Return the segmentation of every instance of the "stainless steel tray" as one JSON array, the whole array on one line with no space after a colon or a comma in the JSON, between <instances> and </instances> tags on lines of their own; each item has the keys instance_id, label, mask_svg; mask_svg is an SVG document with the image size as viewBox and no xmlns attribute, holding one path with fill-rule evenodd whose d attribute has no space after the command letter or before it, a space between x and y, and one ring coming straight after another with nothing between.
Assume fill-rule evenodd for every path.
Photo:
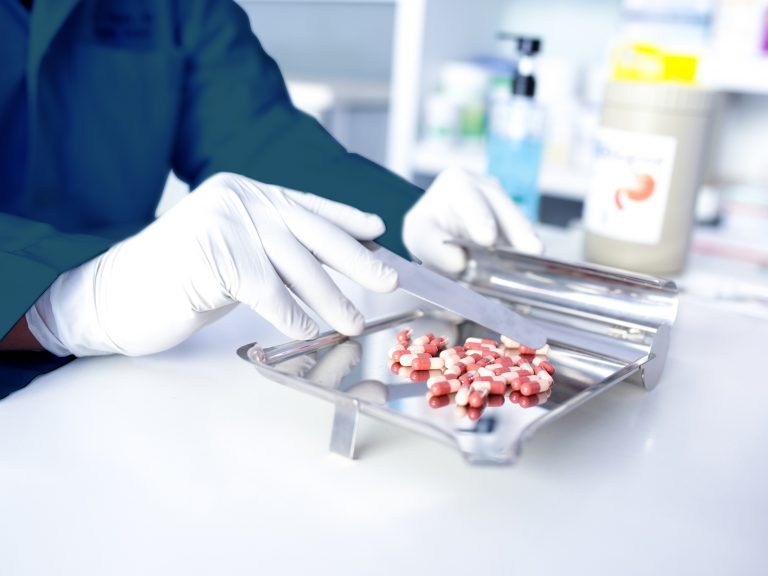
<instances>
[{"instance_id":1,"label":"stainless steel tray","mask_svg":"<svg viewBox=\"0 0 768 576\"><path fill-rule=\"evenodd\" d=\"M389 371L388 350L395 344L395 334L404 327L412 327L416 335L428 332L448 336L452 343L462 343L467 336L498 338L498 334L439 309L426 305L367 323L364 334L350 339L332 331L309 341L295 341L264 349L254 342L240 348L237 353L270 379L335 403L336 411L331 440L331 451L354 458L356 426L360 413L430 436L456 448L472 464L513 464L520 455L524 444L539 427L561 416L622 380L631 379L651 389L659 380L677 304L677 290L671 282L606 269L517 254L510 250L489 250L467 245L471 259L469 268L461 280L477 290L497 297L544 326L551 348L550 359L556 370L552 393L541 403L524 407L505 398L503 405L486 407L482 413L467 414L452 404L434 408L428 400L426 383L409 381Z\"/></svg>"}]
</instances>

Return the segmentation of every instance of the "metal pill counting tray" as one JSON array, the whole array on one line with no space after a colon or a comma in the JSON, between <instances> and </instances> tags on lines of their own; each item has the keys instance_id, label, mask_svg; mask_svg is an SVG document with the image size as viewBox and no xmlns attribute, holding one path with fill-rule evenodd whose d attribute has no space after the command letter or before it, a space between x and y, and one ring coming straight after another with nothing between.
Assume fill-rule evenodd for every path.
<instances>
[{"instance_id":1,"label":"metal pill counting tray","mask_svg":"<svg viewBox=\"0 0 768 576\"><path fill-rule=\"evenodd\" d=\"M508 393L502 405L488 407L471 418L453 403L435 407L427 400L425 382L413 382L392 373L387 364L389 350L396 342L395 333L408 326L417 336L428 332L448 336L451 343L463 343L468 336L499 338L497 333L427 303L401 313L369 321L362 335L350 338L329 331L310 341L295 341L264 349L254 342L238 349L238 354L269 379L328 400L336 405L330 450L354 458L357 424L361 413L431 437L455 447L470 464L512 464L519 458L524 444L539 427L558 418L622 380L652 388L658 383L665 361L670 331L677 313L677 289L673 282L611 269L523 255L506 248L487 249L465 244L471 262L459 281L477 291L500 300L545 328L551 350L548 358L556 370L551 393L540 402L512 403Z\"/></svg>"}]
</instances>

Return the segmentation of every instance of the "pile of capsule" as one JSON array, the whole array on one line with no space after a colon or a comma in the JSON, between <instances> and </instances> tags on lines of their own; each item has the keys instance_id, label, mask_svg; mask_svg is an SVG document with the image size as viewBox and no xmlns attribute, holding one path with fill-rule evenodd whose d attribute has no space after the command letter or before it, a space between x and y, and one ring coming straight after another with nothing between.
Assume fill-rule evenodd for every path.
<instances>
[{"instance_id":1,"label":"pile of capsule","mask_svg":"<svg viewBox=\"0 0 768 576\"><path fill-rule=\"evenodd\" d=\"M447 347L446 338L436 337L430 333L411 340L412 329L404 329L397 334L398 344L389 351L389 366L393 373L413 381L426 381L430 406L441 407L453 400L458 406L482 410L488 405L500 405L503 401L505 392L510 391L510 401L525 407L532 407L547 400L553 382L554 366L548 361L549 345L539 349L531 349L505 336L500 336L501 344L494 340L468 337L463 345Z\"/></svg>"}]
</instances>

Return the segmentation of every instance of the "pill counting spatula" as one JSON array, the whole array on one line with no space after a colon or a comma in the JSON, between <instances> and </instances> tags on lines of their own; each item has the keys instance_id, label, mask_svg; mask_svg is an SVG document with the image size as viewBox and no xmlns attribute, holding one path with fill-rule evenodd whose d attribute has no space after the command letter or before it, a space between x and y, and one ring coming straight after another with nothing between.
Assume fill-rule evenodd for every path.
<instances>
[{"instance_id":1,"label":"pill counting spatula","mask_svg":"<svg viewBox=\"0 0 768 576\"><path fill-rule=\"evenodd\" d=\"M546 342L546 337L542 329L534 322L516 313L506 306L492 299L481 295L429 269L423 265L410 262L374 242L362 242L365 246L375 254L377 258L398 272L400 289L410 293L422 299L499 333L532 348L541 348Z\"/></svg>"}]
</instances>

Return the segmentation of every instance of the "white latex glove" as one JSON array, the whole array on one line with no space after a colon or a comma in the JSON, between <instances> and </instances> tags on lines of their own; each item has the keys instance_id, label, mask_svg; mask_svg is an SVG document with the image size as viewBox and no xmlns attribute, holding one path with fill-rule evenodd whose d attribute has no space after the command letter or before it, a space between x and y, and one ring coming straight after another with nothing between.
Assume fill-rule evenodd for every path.
<instances>
[{"instance_id":1,"label":"white latex glove","mask_svg":"<svg viewBox=\"0 0 768 576\"><path fill-rule=\"evenodd\" d=\"M161 351L178 344L200 328L223 315L238 302L244 302L290 338L305 339L317 336L318 327L299 305L291 291L336 330L349 335L360 333L365 321L322 268L321 263L340 272L372 291L388 292L397 288L397 273L379 261L355 239L370 240L383 233L384 225L380 217L319 197L260 183L234 174L216 174L200 185L196 190L138 234L118 244L99 257L61 275L26 315L31 331L45 348L59 355L89 355L115 353L138 355Z\"/></svg>"},{"instance_id":2,"label":"white latex glove","mask_svg":"<svg viewBox=\"0 0 768 576\"><path fill-rule=\"evenodd\" d=\"M516 249L526 253L541 254L544 246L537 236L531 223L493 177L477 175L458 169L448 169L441 173L420 199L404 217L403 240L411 254L429 266L447 274L455 274L464 270L468 261L464 250L454 245L446 244L446 241L460 239L469 240L483 246L490 246L498 242L507 242Z\"/></svg>"}]
</instances>

